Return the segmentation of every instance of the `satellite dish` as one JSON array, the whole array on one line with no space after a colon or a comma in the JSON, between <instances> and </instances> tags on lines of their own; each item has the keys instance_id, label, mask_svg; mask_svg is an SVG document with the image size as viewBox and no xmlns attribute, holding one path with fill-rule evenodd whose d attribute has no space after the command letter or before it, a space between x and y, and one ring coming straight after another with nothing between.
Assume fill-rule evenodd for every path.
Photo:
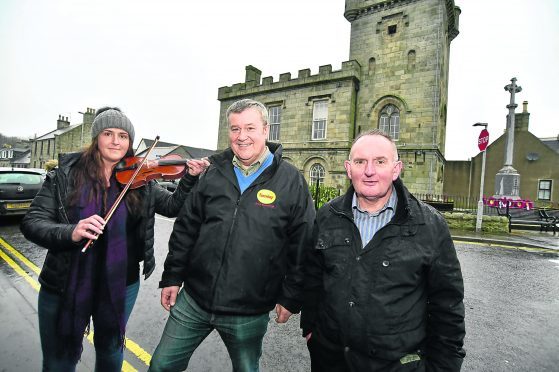
<instances>
[{"instance_id":1,"label":"satellite dish","mask_svg":"<svg viewBox=\"0 0 559 372\"><path fill-rule=\"evenodd\" d=\"M539 154L537 153L531 152L526 155L526 159L529 161L535 161L539 159Z\"/></svg>"}]
</instances>

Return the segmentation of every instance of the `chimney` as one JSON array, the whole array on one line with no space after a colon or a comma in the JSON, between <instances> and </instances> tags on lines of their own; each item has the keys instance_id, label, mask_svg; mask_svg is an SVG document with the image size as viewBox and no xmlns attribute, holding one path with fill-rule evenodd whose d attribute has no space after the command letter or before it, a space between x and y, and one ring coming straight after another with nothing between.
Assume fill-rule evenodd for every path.
<instances>
[{"instance_id":1,"label":"chimney","mask_svg":"<svg viewBox=\"0 0 559 372\"><path fill-rule=\"evenodd\" d=\"M520 113L516 113L515 116L515 130L520 131L529 131L529 118L530 114L528 111L528 101L523 101L523 111Z\"/></svg>"},{"instance_id":2,"label":"chimney","mask_svg":"<svg viewBox=\"0 0 559 372\"><path fill-rule=\"evenodd\" d=\"M83 114L83 124L91 124L93 121L95 114L95 109L91 108L86 108L86 112L81 114Z\"/></svg>"},{"instance_id":3,"label":"chimney","mask_svg":"<svg viewBox=\"0 0 559 372\"><path fill-rule=\"evenodd\" d=\"M251 65L249 65L245 67L246 74L245 75L245 83L254 82L255 85L260 85L261 73L261 71L255 67Z\"/></svg>"},{"instance_id":4,"label":"chimney","mask_svg":"<svg viewBox=\"0 0 559 372\"><path fill-rule=\"evenodd\" d=\"M59 117L57 121L57 129L63 129L69 127L70 123L68 120L68 117L66 117L59 115Z\"/></svg>"}]
</instances>

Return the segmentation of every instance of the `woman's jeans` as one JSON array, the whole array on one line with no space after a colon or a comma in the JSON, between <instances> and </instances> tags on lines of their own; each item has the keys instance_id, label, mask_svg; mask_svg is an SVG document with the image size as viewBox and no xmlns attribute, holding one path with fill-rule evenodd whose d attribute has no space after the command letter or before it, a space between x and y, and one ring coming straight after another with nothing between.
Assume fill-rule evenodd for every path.
<instances>
[{"instance_id":1,"label":"woman's jeans","mask_svg":"<svg viewBox=\"0 0 559 372\"><path fill-rule=\"evenodd\" d=\"M190 358L195 350L213 329L217 330L227 349L235 372L254 372L259 371L259 362L262 352L262 343L269 320L269 313L248 316L232 315L222 315L209 313L199 307L193 299L182 289L178 294L176 303L172 308L161 339L155 351L151 361L149 372L172 371L183 371L187 368Z\"/></svg>"},{"instance_id":2,"label":"woman's jeans","mask_svg":"<svg viewBox=\"0 0 559 372\"><path fill-rule=\"evenodd\" d=\"M39 327L43 359L43 371L68 372L76 371L76 364L67 358L57 355L57 346L58 341L56 336L58 313L62 300L62 296L46 290L41 289L39 293L38 305ZM123 361L123 351L119 345L119 336L115 333L114 344L109 348L102 348L95 345L96 362L95 363L95 371L104 372L120 372ZM135 303L139 290L140 282L139 280L135 283L126 287L125 312L125 322L127 322ZM94 336L94 345L95 343L95 334Z\"/></svg>"}]
</instances>

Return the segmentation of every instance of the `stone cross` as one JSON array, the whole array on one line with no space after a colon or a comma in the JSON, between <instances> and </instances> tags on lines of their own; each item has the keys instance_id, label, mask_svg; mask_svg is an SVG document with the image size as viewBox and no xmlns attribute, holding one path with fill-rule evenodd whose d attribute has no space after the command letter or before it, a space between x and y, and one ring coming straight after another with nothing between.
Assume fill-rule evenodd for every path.
<instances>
[{"instance_id":1,"label":"stone cross","mask_svg":"<svg viewBox=\"0 0 559 372\"><path fill-rule=\"evenodd\" d=\"M507 85L503 88L510 93L510 104L506 106L509 110L507 128L507 138L505 156L505 166L512 166L513 162L514 135L515 125L515 110L518 105L515 102L515 93L521 92L522 88L516 84L517 79L514 76L511 80L511 84Z\"/></svg>"},{"instance_id":2,"label":"stone cross","mask_svg":"<svg viewBox=\"0 0 559 372\"><path fill-rule=\"evenodd\" d=\"M515 102L515 93L521 92L522 88L515 83L517 79L513 77L510 84L507 85L503 88L511 94L510 103L506 106L509 110L507 120L507 133L505 152L505 164L496 175L495 180L495 198L519 199L520 189L520 176L513 166L514 135L515 125L515 109L517 105Z\"/></svg>"}]
</instances>

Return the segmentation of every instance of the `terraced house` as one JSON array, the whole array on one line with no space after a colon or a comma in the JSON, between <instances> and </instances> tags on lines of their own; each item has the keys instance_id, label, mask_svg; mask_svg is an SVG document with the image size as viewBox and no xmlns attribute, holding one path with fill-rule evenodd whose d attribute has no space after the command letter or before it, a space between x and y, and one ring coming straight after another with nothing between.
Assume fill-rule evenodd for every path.
<instances>
[{"instance_id":1,"label":"terraced house","mask_svg":"<svg viewBox=\"0 0 559 372\"><path fill-rule=\"evenodd\" d=\"M31 153L30 166L33 168L44 168L47 162L53 160L58 160L58 154L79 151L91 143L91 126L95 114L95 110L91 108L87 108L85 113L82 113L83 117L82 123L74 124L71 125L67 117L59 115L57 122L57 129L30 140L31 144Z\"/></svg>"}]
</instances>

